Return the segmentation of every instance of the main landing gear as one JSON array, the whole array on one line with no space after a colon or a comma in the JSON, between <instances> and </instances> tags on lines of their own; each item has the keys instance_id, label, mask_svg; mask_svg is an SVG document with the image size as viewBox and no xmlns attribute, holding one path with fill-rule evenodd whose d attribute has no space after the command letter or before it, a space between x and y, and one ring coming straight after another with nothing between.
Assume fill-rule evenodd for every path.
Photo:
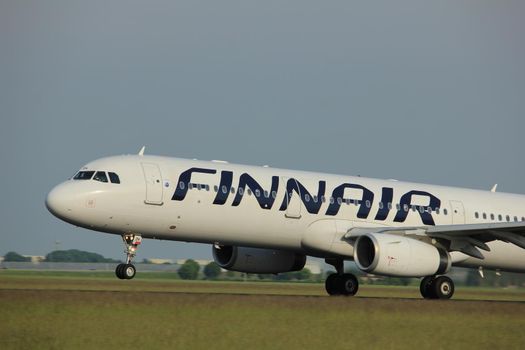
<instances>
[{"instance_id":1,"label":"main landing gear","mask_svg":"<svg viewBox=\"0 0 525 350\"><path fill-rule=\"evenodd\" d=\"M359 287L357 278L352 274L344 273L344 265L343 260L339 259L325 259L325 262L335 267L337 272L328 276L325 282L325 288L328 294L332 296L335 295L354 296L357 292Z\"/></svg>"},{"instance_id":2,"label":"main landing gear","mask_svg":"<svg viewBox=\"0 0 525 350\"><path fill-rule=\"evenodd\" d=\"M131 279L135 276L136 272L135 266L132 264L132 260L135 256L138 248L142 241L142 237L140 235L130 234L126 234L122 236L125 247L126 259L126 263L117 265L115 272L116 276L120 279Z\"/></svg>"},{"instance_id":3,"label":"main landing gear","mask_svg":"<svg viewBox=\"0 0 525 350\"><path fill-rule=\"evenodd\" d=\"M426 299L449 299L453 296L454 292L454 284L452 280L448 277L444 276L427 276L422 279L420 286L420 291L422 296Z\"/></svg>"}]
</instances>

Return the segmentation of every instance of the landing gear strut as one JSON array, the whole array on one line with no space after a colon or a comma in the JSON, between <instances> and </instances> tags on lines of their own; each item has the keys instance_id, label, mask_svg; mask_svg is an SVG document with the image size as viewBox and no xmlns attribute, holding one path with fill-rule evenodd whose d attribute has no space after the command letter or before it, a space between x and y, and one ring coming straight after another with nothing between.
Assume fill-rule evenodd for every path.
<instances>
[{"instance_id":1,"label":"landing gear strut","mask_svg":"<svg viewBox=\"0 0 525 350\"><path fill-rule=\"evenodd\" d=\"M453 296L454 292L454 284L452 280L448 277L444 276L427 276L421 281L420 288L421 295L426 299L449 299Z\"/></svg>"},{"instance_id":2,"label":"landing gear strut","mask_svg":"<svg viewBox=\"0 0 525 350\"><path fill-rule=\"evenodd\" d=\"M115 272L116 276L120 279L131 279L136 275L136 270L132 262L138 248L142 241L142 237L140 235L130 234L126 234L122 236L125 247L126 259L126 263L117 265Z\"/></svg>"},{"instance_id":3,"label":"landing gear strut","mask_svg":"<svg viewBox=\"0 0 525 350\"><path fill-rule=\"evenodd\" d=\"M358 290L358 281L356 277L352 274L348 273L344 273L344 264L343 260L339 259L325 259L325 262L335 267L337 272L328 276L325 282L325 289L329 295L337 295L352 296L356 294Z\"/></svg>"}]
</instances>

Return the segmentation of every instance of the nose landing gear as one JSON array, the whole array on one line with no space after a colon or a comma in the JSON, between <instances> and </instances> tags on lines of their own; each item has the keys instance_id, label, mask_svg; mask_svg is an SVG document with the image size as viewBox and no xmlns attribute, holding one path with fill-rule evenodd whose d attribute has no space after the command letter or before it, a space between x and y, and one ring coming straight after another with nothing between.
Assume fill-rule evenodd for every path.
<instances>
[{"instance_id":1,"label":"nose landing gear","mask_svg":"<svg viewBox=\"0 0 525 350\"><path fill-rule=\"evenodd\" d=\"M130 234L126 234L122 236L125 247L126 259L126 263L117 265L115 272L116 276L120 279L131 279L136 275L136 270L132 262L138 248L142 241L142 237L140 235Z\"/></svg>"}]
</instances>

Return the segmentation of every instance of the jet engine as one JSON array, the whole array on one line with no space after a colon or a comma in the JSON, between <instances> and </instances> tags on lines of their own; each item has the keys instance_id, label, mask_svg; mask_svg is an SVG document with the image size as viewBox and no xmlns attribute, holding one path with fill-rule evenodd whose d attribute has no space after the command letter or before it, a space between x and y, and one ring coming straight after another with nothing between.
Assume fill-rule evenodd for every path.
<instances>
[{"instance_id":1,"label":"jet engine","mask_svg":"<svg viewBox=\"0 0 525 350\"><path fill-rule=\"evenodd\" d=\"M444 274L449 271L451 264L450 256L447 252L427 243L409 237L390 234L369 233L358 237L354 246L354 259L358 268L365 272L375 274L388 276L411 277L417 277L430 276Z\"/></svg>"},{"instance_id":2,"label":"jet engine","mask_svg":"<svg viewBox=\"0 0 525 350\"><path fill-rule=\"evenodd\" d=\"M278 250L230 246L224 246L214 245L212 249L215 262L224 269L248 273L271 274L302 270L306 262L306 256L293 252Z\"/></svg>"}]
</instances>

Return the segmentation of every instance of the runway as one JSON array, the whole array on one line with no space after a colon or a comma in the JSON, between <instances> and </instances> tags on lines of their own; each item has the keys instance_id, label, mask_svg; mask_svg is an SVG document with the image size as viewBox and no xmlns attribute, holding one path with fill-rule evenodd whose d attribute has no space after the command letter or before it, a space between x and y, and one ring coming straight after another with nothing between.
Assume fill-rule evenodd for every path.
<instances>
[{"instance_id":1,"label":"runway","mask_svg":"<svg viewBox=\"0 0 525 350\"><path fill-rule=\"evenodd\" d=\"M422 349L448 348L519 348L525 341L522 330L525 326L525 297L522 291L497 290L493 291L458 289L457 299L446 301L421 299L417 288L362 286L357 297L327 297L322 284L250 282L221 282L142 279L123 281L110 277L88 277L81 273L75 277L11 275L0 270L0 349L39 348L111 349L128 347L184 349L293 349L348 348L350 342L355 348Z\"/></svg>"}]
</instances>

